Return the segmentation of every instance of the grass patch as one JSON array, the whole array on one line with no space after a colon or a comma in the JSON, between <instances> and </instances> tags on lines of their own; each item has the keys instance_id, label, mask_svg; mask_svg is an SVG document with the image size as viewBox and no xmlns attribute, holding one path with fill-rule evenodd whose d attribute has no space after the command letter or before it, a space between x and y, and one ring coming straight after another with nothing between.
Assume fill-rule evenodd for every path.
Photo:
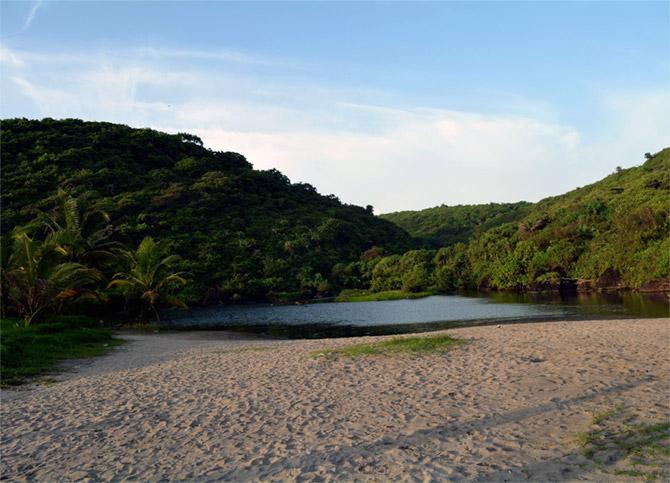
<instances>
[{"instance_id":1,"label":"grass patch","mask_svg":"<svg viewBox=\"0 0 670 483\"><path fill-rule=\"evenodd\" d=\"M591 425L598 425L607 420L611 418L619 412L620 412L622 407L618 406L613 408L604 409L593 414Z\"/></svg>"},{"instance_id":2,"label":"grass patch","mask_svg":"<svg viewBox=\"0 0 670 483\"><path fill-rule=\"evenodd\" d=\"M394 290L378 292L371 292L367 290L353 290L344 290L337 296L336 301L339 302L356 302L379 301L406 299L413 299L424 298L435 294L431 291L417 292L407 292L400 290Z\"/></svg>"},{"instance_id":3,"label":"grass patch","mask_svg":"<svg viewBox=\"0 0 670 483\"><path fill-rule=\"evenodd\" d=\"M466 342L447 335L439 335L434 336L396 337L388 340L367 344L358 344L341 348L316 351L312 353L313 357L336 355L341 355L347 357L372 356L377 355L385 355L401 353L408 353L413 354L445 351Z\"/></svg>"},{"instance_id":4,"label":"grass patch","mask_svg":"<svg viewBox=\"0 0 670 483\"><path fill-rule=\"evenodd\" d=\"M643 479L647 481L668 481L670 477L670 423L666 421L660 422L648 422L633 424L621 418L615 418L620 412L620 407L595 413L592 419L592 427L586 432L577 435L577 442L582 448L584 456L593 461L602 471L620 476L634 477Z\"/></svg>"},{"instance_id":5,"label":"grass patch","mask_svg":"<svg viewBox=\"0 0 670 483\"><path fill-rule=\"evenodd\" d=\"M38 324L27 327L19 327L15 320L7 319L0 320L0 385L5 386L21 384L26 378L38 376L51 370L60 362L66 359L83 358L101 355L115 346L122 344L122 340L114 338L110 329L97 327L92 319L72 318L60 318L55 322Z\"/></svg>"}]
</instances>

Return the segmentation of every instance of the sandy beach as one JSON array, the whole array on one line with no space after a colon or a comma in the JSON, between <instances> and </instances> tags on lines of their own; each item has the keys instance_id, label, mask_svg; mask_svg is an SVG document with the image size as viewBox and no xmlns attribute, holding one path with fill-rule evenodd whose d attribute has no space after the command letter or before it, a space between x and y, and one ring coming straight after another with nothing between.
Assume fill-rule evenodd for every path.
<instances>
[{"instance_id":1,"label":"sandy beach","mask_svg":"<svg viewBox=\"0 0 670 483\"><path fill-rule=\"evenodd\" d=\"M12 480L178 480L182 481L237 480L366 480L385 481L474 480L478 481L627 480L584 456L575 439L588 428L595 413L611 407L634 422L666 422L670 414L670 319L640 319L630 320L536 323L456 329L446 333L470 342L446 352L417 356L400 355L352 358L311 356L312 351L360 343L362 339L274 340L221 332L206 332L122 335L129 342L107 356L71 365L72 371L56 377L55 382L2 391L1 478Z\"/></svg>"}]
</instances>

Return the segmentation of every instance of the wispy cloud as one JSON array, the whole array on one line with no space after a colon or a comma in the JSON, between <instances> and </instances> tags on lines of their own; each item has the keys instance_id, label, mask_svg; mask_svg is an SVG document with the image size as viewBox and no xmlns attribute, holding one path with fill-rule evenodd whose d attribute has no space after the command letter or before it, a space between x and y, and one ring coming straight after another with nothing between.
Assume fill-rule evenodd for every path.
<instances>
[{"instance_id":1,"label":"wispy cloud","mask_svg":"<svg viewBox=\"0 0 670 483\"><path fill-rule=\"evenodd\" d=\"M203 60L252 64L271 65L281 64L279 62L266 59L241 52L230 50L223 50L219 49L210 51L196 50L171 49L148 47L143 47L136 50L140 55L161 58L171 58L186 59Z\"/></svg>"},{"instance_id":2,"label":"wispy cloud","mask_svg":"<svg viewBox=\"0 0 670 483\"><path fill-rule=\"evenodd\" d=\"M24 67L25 63L21 57L13 51L1 43L0 44L0 64L7 67L12 68L20 68Z\"/></svg>"},{"instance_id":3,"label":"wispy cloud","mask_svg":"<svg viewBox=\"0 0 670 483\"><path fill-rule=\"evenodd\" d=\"M27 16L22 27L21 31L25 31L30 27L36 16L36 15L42 4L42 0L36 0L31 6Z\"/></svg>"},{"instance_id":4,"label":"wispy cloud","mask_svg":"<svg viewBox=\"0 0 670 483\"><path fill-rule=\"evenodd\" d=\"M278 168L295 181L312 182L321 192L337 194L344 201L359 204L371 203L381 212L437 205L497 201L534 200L591 182L610 172L615 165L634 165L641 153L662 148L670 131L670 96L662 89L657 91L608 93L601 98L602 118L608 120L607 129L587 139L579 129L542 116L479 112L468 112L368 101L360 92L292 78L290 84L262 75L236 78L226 71L212 72L196 63L178 63L182 58L209 60L209 55L236 62L247 61L227 53L196 53L189 51L142 49L133 53L77 53L55 65L47 62L45 53L0 51L3 58L8 58L8 74L2 76L2 89L8 102L2 103L3 116L69 117L120 122L138 127L147 126L174 132L189 131L201 136L210 148L243 152L258 168ZM143 62L147 55L155 61Z\"/></svg>"}]
</instances>

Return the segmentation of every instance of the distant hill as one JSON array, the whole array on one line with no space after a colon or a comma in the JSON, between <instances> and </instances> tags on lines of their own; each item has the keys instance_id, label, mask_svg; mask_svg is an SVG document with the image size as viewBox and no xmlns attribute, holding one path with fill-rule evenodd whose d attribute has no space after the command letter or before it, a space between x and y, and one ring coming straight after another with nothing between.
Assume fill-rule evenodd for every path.
<instances>
[{"instance_id":1,"label":"distant hill","mask_svg":"<svg viewBox=\"0 0 670 483\"><path fill-rule=\"evenodd\" d=\"M670 289L670 148L650 156L642 166L617 170L602 180L559 196L544 199L537 203L497 204L448 207L444 206L413 212L402 212L383 215L432 247L443 246L437 251L423 250L379 259L371 272L371 288L381 290L400 289L419 291L434 288L444 291L472 288L503 290L542 290L575 289L582 290L632 288L653 291Z\"/></svg>"},{"instance_id":2,"label":"distant hill","mask_svg":"<svg viewBox=\"0 0 670 483\"><path fill-rule=\"evenodd\" d=\"M182 268L190 273L192 281L181 294L190 302L288 300L335 293L343 289L424 291L481 288L508 290L555 290L568 279L581 279L580 288L669 288L670 264L670 148L649 157L642 166L618 170L599 182L535 203L496 204L431 208L415 212L401 212L374 217L372 210L341 203L334 195L322 196L309 184L293 183L277 170L258 171L241 154L208 150L197 137L186 134L173 135L110 123L44 119L40 121L13 119L1 121L1 226L3 234L34 219L37 213L52 210L57 189L63 189L91 207L101 208L110 214L113 238L133 248L147 234L168 244L172 252L183 256Z\"/></svg>"},{"instance_id":3,"label":"distant hill","mask_svg":"<svg viewBox=\"0 0 670 483\"><path fill-rule=\"evenodd\" d=\"M404 230L361 207L343 204L334 195L322 196L311 185L291 182L280 171L257 171L241 154L208 150L197 137L186 134L171 135L148 129L134 129L123 125L75 120L45 120L8 119L1 122L2 170L2 233L32 219L37 210L48 210L53 196L60 186L76 196L84 195L95 206L103 207L111 216L115 238L132 246L148 234L170 244L172 250L186 258L185 268L191 272L195 283L189 287L191 301L201 300L206 292L226 299L259 300L308 295L331 290L330 273L333 265L357 260L364 251L376 246L388 252L401 252L412 247L412 240Z\"/></svg>"},{"instance_id":4,"label":"distant hill","mask_svg":"<svg viewBox=\"0 0 670 483\"><path fill-rule=\"evenodd\" d=\"M379 215L381 218L390 221L405 229L409 234L423 242L428 247L436 248L453 245L460 242L465 244L470 240L479 236L488 230L506 223L517 221L525 217L530 211L532 204L524 201L515 203L494 203L475 205L441 206L415 211L403 211Z\"/></svg>"},{"instance_id":5,"label":"distant hill","mask_svg":"<svg viewBox=\"0 0 670 483\"><path fill-rule=\"evenodd\" d=\"M503 289L518 288L555 288L562 277L588 280L582 288L588 288L589 282L599 288L618 287L639 288L652 281L667 278L670 274L670 147L652 156L641 166L625 169L617 168L616 172L597 182L562 195L544 199L532 206L522 219L491 229L467 245L468 285Z\"/></svg>"}]
</instances>

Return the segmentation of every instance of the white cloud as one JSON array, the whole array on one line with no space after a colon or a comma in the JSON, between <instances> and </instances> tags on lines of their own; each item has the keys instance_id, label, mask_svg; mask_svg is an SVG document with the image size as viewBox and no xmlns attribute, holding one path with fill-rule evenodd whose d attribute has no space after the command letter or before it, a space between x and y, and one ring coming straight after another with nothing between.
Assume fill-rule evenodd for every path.
<instances>
[{"instance_id":1,"label":"white cloud","mask_svg":"<svg viewBox=\"0 0 670 483\"><path fill-rule=\"evenodd\" d=\"M543 117L467 112L390 105L371 105L361 101L363 94L301 81L288 85L270 77L210 72L179 63L179 58L209 58L192 52L142 49L138 53L67 54L55 66L45 54L29 52L18 55L8 50L0 50L3 57L16 59L7 63L10 73L2 76L2 90L17 89L18 96L8 105L3 105L3 115L66 117L114 121L136 126L148 126L173 132L187 131L201 136L208 147L241 152L260 169L277 168L294 180L312 183L323 193L335 193L345 202L374 205L378 212L422 208L441 204L476 203L495 201L537 200L597 180L618 165L630 165L641 159L642 152L660 149L669 138L669 95L664 91L609 93L602 98L603 130L587 139L578 129ZM224 51L210 54L232 61Z\"/></svg>"},{"instance_id":2,"label":"white cloud","mask_svg":"<svg viewBox=\"0 0 670 483\"><path fill-rule=\"evenodd\" d=\"M237 51L220 49L212 51L191 50L181 49L172 49L148 47L142 47L137 50L139 55L160 58L171 58L203 60L252 64L271 65L277 65L282 63L261 58Z\"/></svg>"},{"instance_id":3,"label":"white cloud","mask_svg":"<svg viewBox=\"0 0 670 483\"><path fill-rule=\"evenodd\" d=\"M404 111L390 114L394 119L386 119L392 127L381 133L337 133L316 131L285 133L252 133L215 129L196 130L197 134L217 148L241 151L260 168L280 167L291 179L310 182L326 193L335 193L344 200L358 204L373 203L379 211L415 209L446 203L450 204L537 199L547 194L547 185L561 179L562 156L570 156L579 140L575 129L558 125L550 125L523 118L510 118L442 111L438 112Z\"/></svg>"},{"instance_id":4,"label":"white cloud","mask_svg":"<svg viewBox=\"0 0 670 483\"><path fill-rule=\"evenodd\" d=\"M0 44L0 64L4 69L9 68L22 68L25 64L21 57L3 44Z\"/></svg>"},{"instance_id":5,"label":"white cloud","mask_svg":"<svg viewBox=\"0 0 670 483\"><path fill-rule=\"evenodd\" d=\"M69 92L56 88L51 88L45 85L36 85L24 78L19 76L11 76L10 79L25 98L33 100L38 108L41 116L49 117L51 112L62 111L63 106L69 105L78 107L78 99L75 93ZM5 113L3 108L3 118Z\"/></svg>"},{"instance_id":6,"label":"white cloud","mask_svg":"<svg viewBox=\"0 0 670 483\"><path fill-rule=\"evenodd\" d=\"M627 135L616 140L618 147L633 148L640 148L645 147L652 150L670 142L670 89L666 88L661 90L648 90L643 92L635 91L611 93L606 96L604 102L611 114L610 119L619 124L614 126L613 131L625 131ZM647 142L647 147L641 144Z\"/></svg>"},{"instance_id":7,"label":"white cloud","mask_svg":"<svg viewBox=\"0 0 670 483\"><path fill-rule=\"evenodd\" d=\"M42 0L36 0L32 5L25 20L21 30L24 31L28 29L32 23L36 16L37 12L42 4Z\"/></svg>"}]
</instances>

